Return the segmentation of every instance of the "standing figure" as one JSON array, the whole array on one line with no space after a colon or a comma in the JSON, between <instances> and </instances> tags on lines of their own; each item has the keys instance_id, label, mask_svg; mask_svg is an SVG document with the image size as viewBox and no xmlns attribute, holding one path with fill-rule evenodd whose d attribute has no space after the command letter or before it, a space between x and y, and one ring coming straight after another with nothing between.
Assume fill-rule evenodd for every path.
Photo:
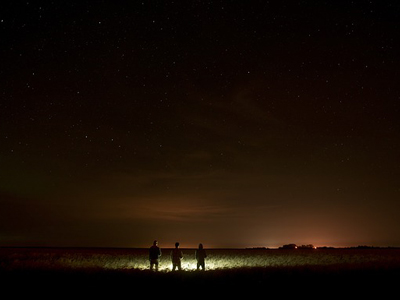
<instances>
[{"instance_id":1,"label":"standing figure","mask_svg":"<svg viewBox=\"0 0 400 300\"><path fill-rule=\"evenodd\" d=\"M195 253L195 257L197 261L197 271L201 267L204 272L205 269L205 258L207 257L206 252L203 248L203 245L200 243L198 248Z\"/></svg>"},{"instance_id":2,"label":"standing figure","mask_svg":"<svg viewBox=\"0 0 400 300\"><path fill-rule=\"evenodd\" d=\"M183 253L182 252L179 248L179 242L176 242L175 245L175 250L174 248L171 252L172 267L172 271L176 271L175 270L177 266L178 270L181 270L181 261L183 257Z\"/></svg>"},{"instance_id":3,"label":"standing figure","mask_svg":"<svg viewBox=\"0 0 400 300\"><path fill-rule=\"evenodd\" d=\"M158 246L158 242L159 241L155 240L149 250L150 269L151 270L153 270L153 266L155 266L155 270L158 271L159 258L161 257L161 250Z\"/></svg>"}]
</instances>

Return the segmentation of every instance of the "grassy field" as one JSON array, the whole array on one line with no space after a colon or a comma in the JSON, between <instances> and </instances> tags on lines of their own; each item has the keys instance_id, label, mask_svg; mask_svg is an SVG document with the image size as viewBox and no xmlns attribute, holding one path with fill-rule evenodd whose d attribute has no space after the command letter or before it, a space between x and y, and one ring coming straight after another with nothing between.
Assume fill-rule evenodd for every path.
<instances>
[{"instance_id":1,"label":"grassy field","mask_svg":"<svg viewBox=\"0 0 400 300\"><path fill-rule=\"evenodd\" d=\"M65 293L77 293L88 292L92 295L110 292L114 295L125 292L153 291L163 295L174 290L188 293L217 291L234 295L240 292L254 292L292 294L300 295L304 293L311 294L317 291L322 291L330 295L347 293L351 291L356 295L378 293L380 296L400 287L400 249L335 249L293 250L207 249L206 272L196 271L194 256L194 249L183 249L184 257L182 265L184 270L180 272L172 272L169 257L169 249L162 249L163 254L160 263L160 269L158 273L149 271L147 249L58 248L0 248L0 274L3 287L12 289L15 294L29 292L42 294L52 290Z\"/></svg>"}]
</instances>

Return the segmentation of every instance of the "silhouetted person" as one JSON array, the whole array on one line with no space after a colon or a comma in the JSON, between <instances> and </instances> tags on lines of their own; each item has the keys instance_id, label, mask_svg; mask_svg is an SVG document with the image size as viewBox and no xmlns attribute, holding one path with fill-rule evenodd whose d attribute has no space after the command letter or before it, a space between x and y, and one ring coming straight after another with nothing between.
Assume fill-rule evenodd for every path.
<instances>
[{"instance_id":1,"label":"silhouetted person","mask_svg":"<svg viewBox=\"0 0 400 300\"><path fill-rule=\"evenodd\" d=\"M199 247L195 252L195 257L197 261L197 271L201 267L204 272L205 268L205 258L207 257L206 252L204 249L202 244L200 242Z\"/></svg>"},{"instance_id":2,"label":"silhouetted person","mask_svg":"<svg viewBox=\"0 0 400 300\"><path fill-rule=\"evenodd\" d=\"M153 266L155 266L155 270L158 271L159 258L161 257L161 250L158 246L158 242L159 241L155 240L149 250L150 269L151 270L153 270Z\"/></svg>"},{"instance_id":3,"label":"silhouetted person","mask_svg":"<svg viewBox=\"0 0 400 300\"><path fill-rule=\"evenodd\" d=\"M172 270L173 272L176 268L177 266L178 270L181 270L181 261L183 257L183 253L182 252L179 248L179 242L176 242L175 245L175 250L174 248L171 252L171 257L173 268L172 266Z\"/></svg>"}]
</instances>

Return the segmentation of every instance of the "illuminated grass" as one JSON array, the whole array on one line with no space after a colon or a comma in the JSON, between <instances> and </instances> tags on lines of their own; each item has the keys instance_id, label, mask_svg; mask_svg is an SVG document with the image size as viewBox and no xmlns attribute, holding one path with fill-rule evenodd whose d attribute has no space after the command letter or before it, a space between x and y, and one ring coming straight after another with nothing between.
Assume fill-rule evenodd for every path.
<instances>
[{"instance_id":1,"label":"illuminated grass","mask_svg":"<svg viewBox=\"0 0 400 300\"><path fill-rule=\"evenodd\" d=\"M148 249L18 249L0 248L0 280L8 290L32 296L32 291L37 291L41 297L45 291L49 293L52 300L54 295L69 293L71 297L82 296L83 290L86 296L92 299L96 296L103 297L106 291L113 300L119 294L125 297L127 291L136 296L144 291L164 292L176 287L190 295L201 287L207 288L209 293L219 291L226 299L228 294L235 298L240 291L247 296L250 291L263 291L268 293L275 292L297 296L299 291L323 290L341 297L351 290L359 297L362 290L369 297L372 288L378 291L380 299L384 298L382 292L392 295L400 277L400 250L395 249L379 250L288 250L225 250L219 249L207 250L206 271L196 271L194 256L194 249L184 249L183 272L172 272L168 249L164 249L159 272L149 271Z\"/></svg>"},{"instance_id":2,"label":"illuminated grass","mask_svg":"<svg viewBox=\"0 0 400 300\"><path fill-rule=\"evenodd\" d=\"M248 268L276 268L344 265L349 266L377 266L387 268L400 266L400 250L390 249L357 250L353 249L309 250L259 250L207 249L206 270L228 270ZM0 252L0 269L5 270L37 269L46 270L81 270L85 269L98 270L149 270L148 249L65 249L59 248L29 249L16 249L2 248ZM184 257L182 261L182 268L186 271L196 271L196 262L194 256L194 249L183 249ZM160 260L159 272L168 272L172 269L169 257L170 249L162 249L163 254Z\"/></svg>"}]
</instances>

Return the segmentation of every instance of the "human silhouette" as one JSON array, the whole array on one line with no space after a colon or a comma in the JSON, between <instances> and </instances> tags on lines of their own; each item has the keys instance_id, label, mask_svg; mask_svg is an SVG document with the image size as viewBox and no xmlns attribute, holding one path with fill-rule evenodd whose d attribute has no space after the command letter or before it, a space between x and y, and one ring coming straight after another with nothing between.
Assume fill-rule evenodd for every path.
<instances>
[{"instance_id":1,"label":"human silhouette","mask_svg":"<svg viewBox=\"0 0 400 300\"><path fill-rule=\"evenodd\" d=\"M195 252L195 256L197 263L197 269L198 271L201 266L201 268L204 272L205 268L205 258L207 257L205 249L204 249L202 244L200 242L199 247Z\"/></svg>"},{"instance_id":2,"label":"human silhouette","mask_svg":"<svg viewBox=\"0 0 400 300\"><path fill-rule=\"evenodd\" d=\"M183 257L183 253L182 252L179 248L179 242L176 242L175 245L175 250L174 248L171 252L172 268L172 272L173 270L174 272L177 267L179 271L180 269L181 271L181 261Z\"/></svg>"},{"instance_id":3,"label":"human silhouette","mask_svg":"<svg viewBox=\"0 0 400 300\"><path fill-rule=\"evenodd\" d=\"M158 242L159 241L155 240L149 250L150 269L151 270L153 270L154 265L155 266L155 270L158 271L159 258L161 257L161 250L158 246Z\"/></svg>"}]
</instances>

